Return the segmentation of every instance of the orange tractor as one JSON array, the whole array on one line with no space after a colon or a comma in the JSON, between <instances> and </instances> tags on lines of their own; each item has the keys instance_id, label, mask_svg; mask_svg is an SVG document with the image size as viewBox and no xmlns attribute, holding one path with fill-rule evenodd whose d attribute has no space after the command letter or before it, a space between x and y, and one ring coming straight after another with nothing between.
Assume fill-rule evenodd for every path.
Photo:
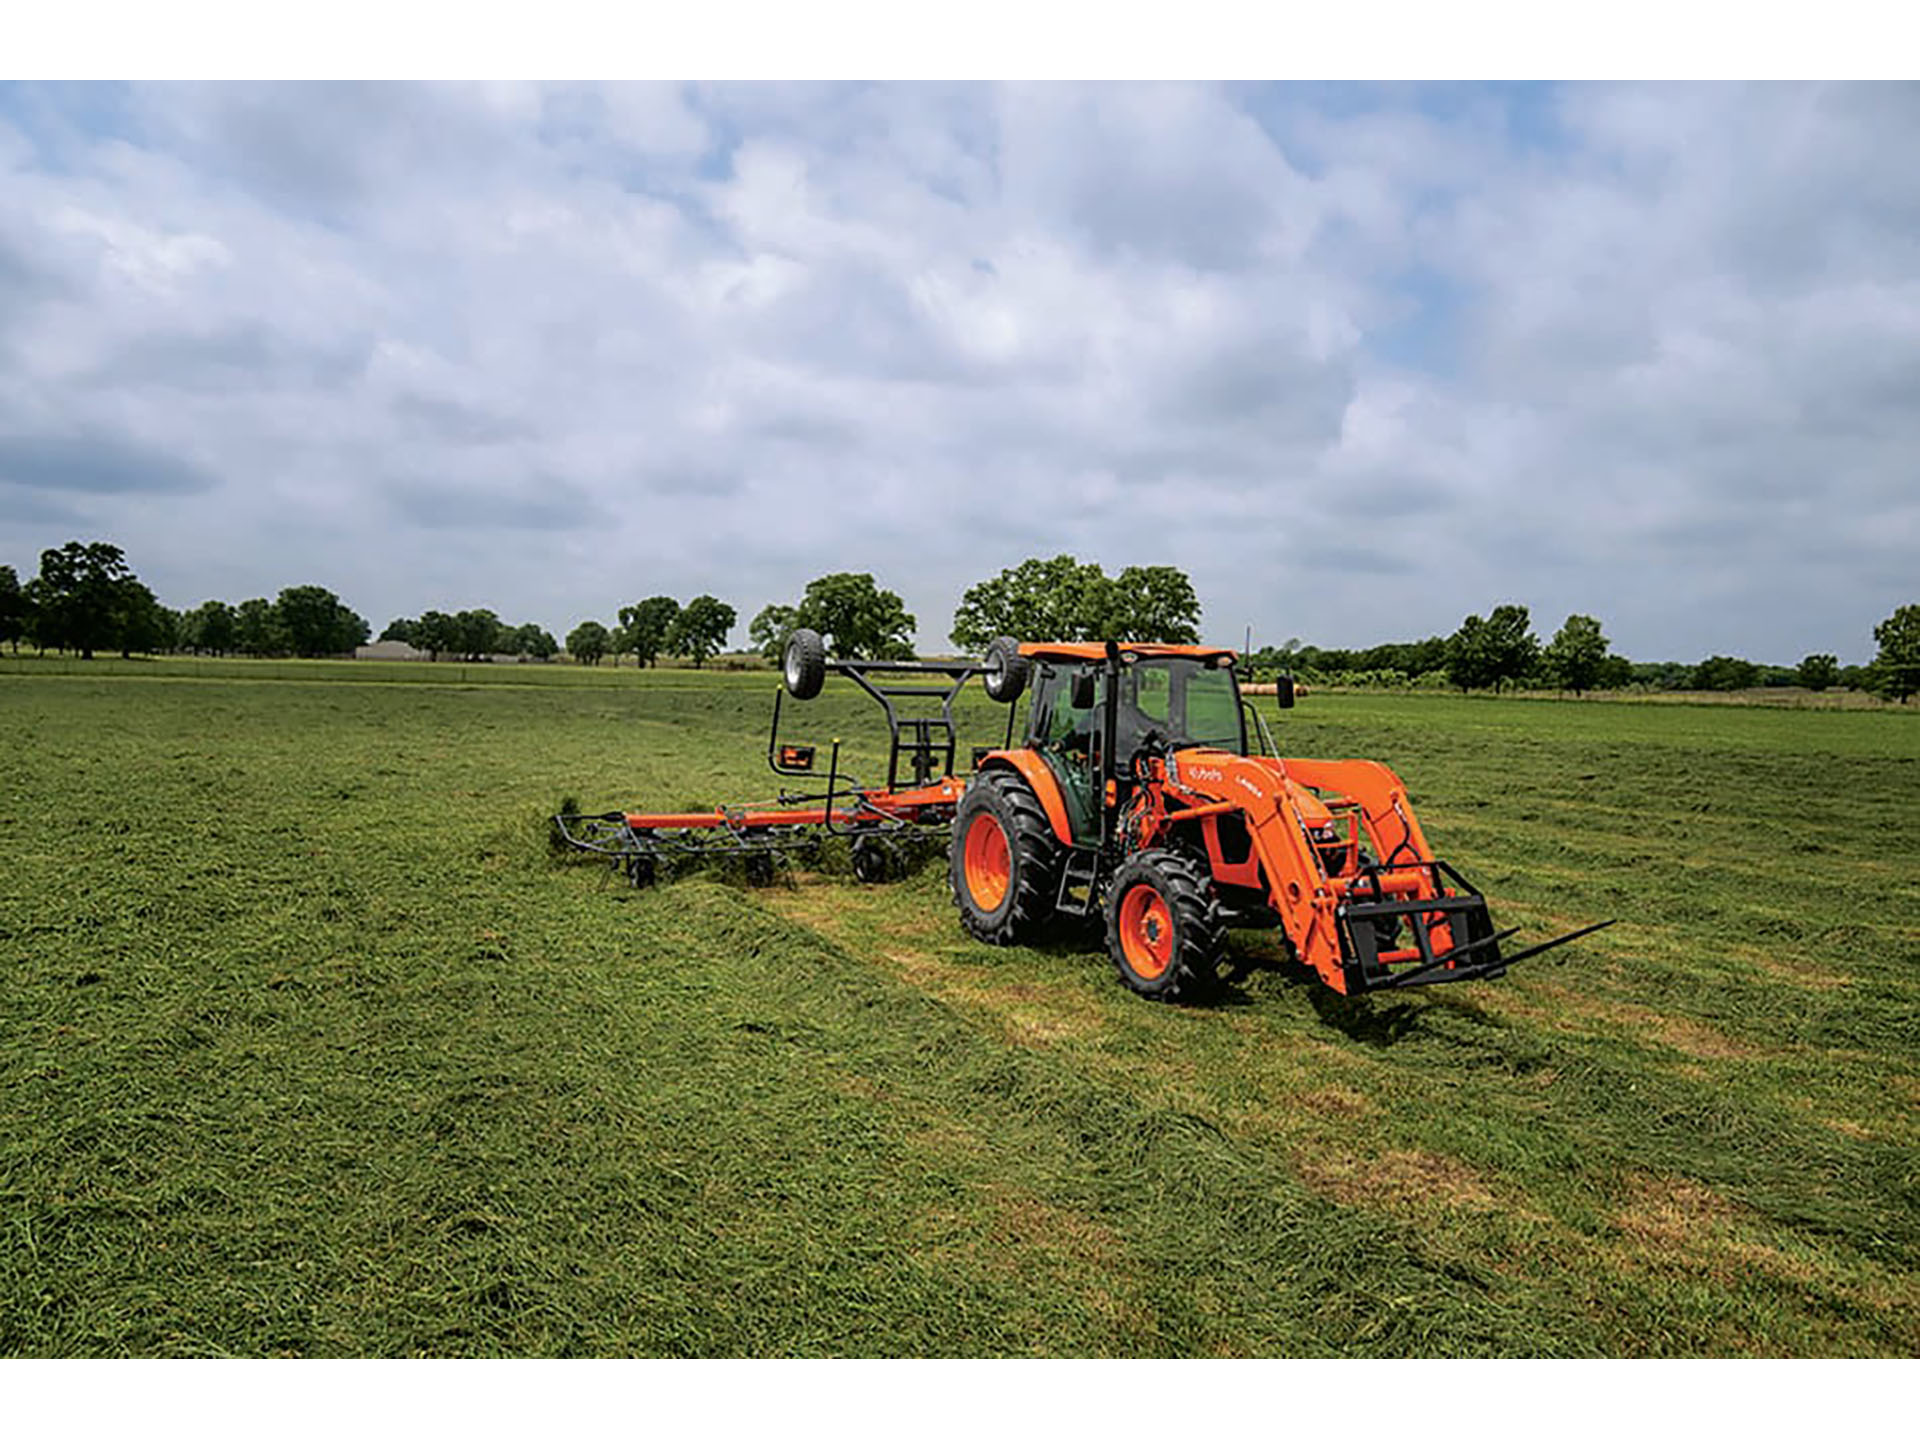
<instances>
[{"instance_id":1,"label":"orange tractor","mask_svg":"<svg viewBox=\"0 0 1920 1440\"><path fill-rule=\"evenodd\" d=\"M1343 995L1498 976L1513 964L1613 923L1595 924L1513 954L1501 948L1517 931L1495 931L1484 896L1430 849L1399 777L1376 761L1279 758L1261 716L1242 695L1229 649L1138 643L993 643L980 662L828 661L819 635L802 629L786 645L784 689L801 701L818 695L829 670L849 676L883 705L891 734L887 784L864 786L842 775L835 741L826 792L708 813L555 816L563 840L610 857L637 883L651 883L661 860L681 855L740 856L751 879L769 879L776 859L815 848L823 831L849 837L856 875L874 881L895 874L914 837L945 833L953 898L967 933L990 945L1024 944L1073 919L1103 919L1109 953L1122 981L1141 995L1170 1000L1203 995L1219 978L1230 928L1279 929L1291 954ZM976 751L965 782L955 777L954 699L974 675L1009 711L1004 745ZM782 743L777 695L767 759L780 775L813 774L815 747ZM903 716L896 701L929 696L941 701L938 715ZM1031 688L1024 743L1013 744L1014 702ZM1293 706L1293 681L1281 677L1277 705Z\"/></svg>"}]
</instances>

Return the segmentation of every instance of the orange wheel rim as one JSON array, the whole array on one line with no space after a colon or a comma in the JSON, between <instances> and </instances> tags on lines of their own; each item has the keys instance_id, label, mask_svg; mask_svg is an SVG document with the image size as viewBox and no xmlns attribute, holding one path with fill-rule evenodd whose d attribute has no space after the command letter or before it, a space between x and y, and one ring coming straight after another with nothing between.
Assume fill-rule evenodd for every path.
<instances>
[{"instance_id":1,"label":"orange wheel rim","mask_svg":"<svg viewBox=\"0 0 1920 1440\"><path fill-rule=\"evenodd\" d=\"M1164 974L1171 962L1173 950L1173 929L1170 911L1164 900L1152 886L1141 884L1130 889L1122 899L1119 918L1119 928L1123 953L1130 968L1143 979L1154 979Z\"/></svg>"},{"instance_id":2,"label":"orange wheel rim","mask_svg":"<svg viewBox=\"0 0 1920 1440\"><path fill-rule=\"evenodd\" d=\"M977 905L990 912L998 909L1007 895L1011 878L1010 854L1005 832L995 817L987 813L979 813L970 822L965 836L963 858L965 878L969 893Z\"/></svg>"}]
</instances>

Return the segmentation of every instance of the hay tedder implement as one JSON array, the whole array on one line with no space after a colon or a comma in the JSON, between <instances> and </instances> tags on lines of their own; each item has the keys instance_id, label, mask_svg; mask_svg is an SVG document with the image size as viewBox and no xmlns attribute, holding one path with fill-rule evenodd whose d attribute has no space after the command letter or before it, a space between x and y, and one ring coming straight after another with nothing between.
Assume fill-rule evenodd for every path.
<instances>
[{"instance_id":1,"label":"hay tedder implement","mask_svg":"<svg viewBox=\"0 0 1920 1440\"><path fill-rule=\"evenodd\" d=\"M953 896L965 931L989 945L1024 944L1064 925L1100 920L1119 977L1138 994L1169 1000L1203 995L1220 978L1229 928L1278 929L1290 954L1336 991L1349 994L1502 976L1511 965L1605 927L1607 920L1516 952L1501 949L1518 931L1495 931L1484 895L1431 850L1399 778L1382 763L1279 758L1264 721L1240 691L1233 651L1205 647L1106 642L1022 644L1003 636L977 661L829 661L820 635L800 629L785 647L783 692L805 702L819 694L829 671L850 678L883 707L890 736L885 784L864 784L843 772L839 740L826 755L825 789L705 812L555 815L557 840L606 858L636 886L651 885L668 866L691 860L738 859L750 881L770 882L779 863L818 854L827 835L846 837L856 876L874 883L902 874L914 852L944 841ZM973 751L969 775L957 777L954 702L974 676L1008 711L1004 744ZM783 740L777 692L766 757L777 775L819 780L818 747ZM1023 743L1014 744L1015 703L1031 686ZM1294 705L1293 681L1282 676L1276 703Z\"/></svg>"}]
</instances>

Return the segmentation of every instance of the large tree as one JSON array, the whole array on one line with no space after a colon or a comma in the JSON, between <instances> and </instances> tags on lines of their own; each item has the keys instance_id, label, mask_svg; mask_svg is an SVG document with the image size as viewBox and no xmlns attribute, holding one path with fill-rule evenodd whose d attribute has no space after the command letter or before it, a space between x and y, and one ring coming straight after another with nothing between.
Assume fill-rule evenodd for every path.
<instances>
[{"instance_id":1,"label":"large tree","mask_svg":"<svg viewBox=\"0 0 1920 1440\"><path fill-rule=\"evenodd\" d=\"M401 617L392 620L378 636L379 642L399 642L415 648L421 648L418 640L420 624L418 620Z\"/></svg>"},{"instance_id":2,"label":"large tree","mask_svg":"<svg viewBox=\"0 0 1920 1440\"><path fill-rule=\"evenodd\" d=\"M1609 650L1609 643L1598 620L1590 616L1574 614L1568 617L1542 655L1547 674L1559 688L1580 695L1593 688L1602 675Z\"/></svg>"},{"instance_id":3,"label":"large tree","mask_svg":"<svg viewBox=\"0 0 1920 1440\"><path fill-rule=\"evenodd\" d=\"M1799 685L1818 693L1838 683L1840 671L1838 659L1836 655L1815 653L1805 656L1797 668L1796 675Z\"/></svg>"},{"instance_id":4,"label":"large tree","mask_svg":"<svg viewBox=\"0 0 1920 1440\"><path fill-rule=\"evenodd\" d=\"M1486 622L1480 615L1470 614L1464 618L1461 626L1449 640L1445 668L1450 682L1465 692L1494 685L1496 674Z\"/></svg>"},{"instance_id":5,"label":"large tree","mask_svg":"<svg viewBox=\"0 0 1920 1440\"><path fill-rule=\"evenodd\" d=\"M476 661L503 648L502 626L496 614L489 609L480 608L460 611L453 618L455 643L452 648L466 660Z\"/></svg>"},{"instance_id":6,"label":"large tree","mask_svg":"<svg viewBox=\"0 0 1920 1440\"><path fill-rule=\"evenodd\" d=\"M1711 656L1695 667L1692 679L1692 688L1700 690L1731 691L1751 688L1760 681L1760 669L1755 663L1738 657Z\"/></svg>"},{"instance_id":7,"label":"large tree","mask_svg":"<svg viewBox=\"0 0 1920 1440\"><path fill-rule=\"evenodd\" d=\"M719 652L736 621L736 613L732 607L709 595L701 595L688 602L675 619L669 637L668 646L670 653L691 658L696 667L701 667L706 659Z\"/></svg>"},{"instance_id":8,"label":"large tree","mask_svg":"<svg viewBox=\"0 0 1920 1440\"><path fill-rule=\"evenodd\" d=\"M896 593L878 588L871 573L838 572L817 578L809 583L794 613L794 625L815 630L827 638L832 655L841 659L903 659L912 657L911 637L916 622Z\"/></svg>"},{"instance_id":9,"label":"large tree","mask_svg":"<svg viewBox=\"0 0 1920 1440\"><path fill-rule=\"evenodd\" d=\"M17 655L20 640L27 635L30 610L27 595L12 566L0 566L0 643L10 643Z\"/></svg>"},{"instance_id":10,"label":"large tree","mask_svg":"<svg viewBox=\"0 0 1920 1440\"><path fill-rule=\"evenodd\" d=\"M1509 604L1496 607L1487 618L1487 641L1494 671L1495 687L1518 682L1531 672L1539 659L1540 646L1532 631L1527 606Z\"/></svg>"},{"instance_id":11,"label":"large tree","mask_svg":"<svg viewBox=\"0 0 1920 1440\"><path fill-rule=\"evenodd\" d=\"M156 655L174 649L177 642L178 620L174 612L162 605L152 591L142 582L129 578L119 588L116 640L124 658L129 658L134 651Z\"/></svg>"},{"instance_id":12,"label":"large tree","mask_svg":"<svg viewBox=\"0 0 1920 1440\"><path fill-rule=\"evenodd\" d=\"M462 636L457 618L444 612L430 610L423 613L416 625L416 637L412 643L418 648L426 650L431 660L436 660L443 654L458 653Z\"/></svg>"},{"instance_id":13,"label":"large tree","mask_svg":"<svg viewBox=\"0 0 1920 1440\"><path fill-rule=\"evenodd\" d=\"M1089 619L1096 625L1104 618L1106 578L1097 564L1082 564L1064 553L1047 560L1031 558L967 589L956 611L950 635L955 646L978 652L1000 634L1033 641L1067 641L1088 638Z\"/></svg>"},{"instance_id":14,"label":"large tree","mask_svg":"<svg viewBox=\"0 0 1920 1440\"><path fill-rule=\"evenodd\" d=\"M517 627L512 633L512 653L527 656L543 662L555 655L560 647L552 635L536 624L529 623Z\"/></svg>"},{"instance_id":15,"label":"large tree","mask_svg":"<svg viewBox=\"0 0 1920 1440\"><path fill-rule=\"evenodd\" d=\"M50 637L57 648L80 650L83 659L92 660L95 649L117 645L129 596L124 586L134 578L120 548L103 542L84 544L72 540L59 549L43 551L34 596L38 610L42 645Z\"/></svg>"},{"instance_id":16,"label":"large tree","mask_svg":"<svg viewBox=\"0 0 1920 1440\"><path fill-rule=\"evenodd\" d=\"M1879 648L1871 669L1874 690L1885 697L1903 703L1913 694L1920 691L1920 604L1910 604L1901 607L1875 627L1873 634Z\"/></svg>"},{"instance_id":17,"label":"large tree","mask_svg":"<svg viewBox=\"0 0 1920 1440\"><path fill-rule=\"evenodd\" d=\"M609 650L612 638L606 627L598 621L589 620L582 622L571 631L566 640L566 652L578 663L596 666Z\"/></svg>"},{"instance_id":18,"label":"large tree","mask_svg":"<svg viewBox=\"0 0 1920 1440\"><path fill-rule=\"evenodd\" d=\"M256 597L242 602L235 610L236 647L243 653L256 658L286 653L291 646L274 606L264 598Z\"/></svg>"},{"instance_id":19,"label":"large tree","mask_svg":"<svg viewBox=\"0 0 1920 1440\"><path fill-rule=\"evenodd\" d=\"M1118 639L1180 643L1197 642L1201 609L1187 575L1171 566L1129 567L1110 579L1097 563L1083 563L1064 553L1047 560L1031 558L967 589L956 611L950 639L963 649L978 651L1002 633L1026 640L1064 641Z\"/></svg>"},{"instance_id":20,"label":"large tree","mask_svg":"<svg viewBox=\"0 0 1920 1440\"><path fill-rule=\"evenodd\" d=\"M220 600L208 600L184 617L180 640L184 647L198 653L227 654L237 647L236 615L232 607Z\"/></svg>"},{"instance_id":21,"label":"large tree","mask_svg":"<svg viewBox=\"0 0 1920 1440\"><path fill-rule=\"evenodd\" d=\"M769 603L757 614L749 624L749 643L767 659L777 661L781 658L787 639L799 624L795 607Z\"/></svg>"},{"instance_id":22,"label":"large tree","mask_svg":"<svg viewBox=\"0 0 1920 1440\"><path fill-rule=\"evenodd\" d=\"M365 620L342 603L338 596L321 586L303 585L282 589L275 603L276 616L288 647L299 656L316 657L348 653L367 640L370 628Z\"/></svg>"},{"instance_id":23,"label":"large tree","mask_svg":"<svg viewBox=\"0 0 1920 1440\"><path fill-rule=\"evenodd\" d=\"M666 645L681 607L673 597L658 595L619 610L619 627L612 642L619 653L632 653L640 667L653 666Z\"/></svg>"},{"instance_id":24,"label":"large tree","mask_svg":"<svg viewBox=\"0 0 1920 1440\"><path fill-rule=\"evenodd\" d=\"M1106 588L1104 634L1086 637L1172 644L1198 644L1201 607L1188 575L1173 566L1127 566Z\"/></svg>"}]
</instances>

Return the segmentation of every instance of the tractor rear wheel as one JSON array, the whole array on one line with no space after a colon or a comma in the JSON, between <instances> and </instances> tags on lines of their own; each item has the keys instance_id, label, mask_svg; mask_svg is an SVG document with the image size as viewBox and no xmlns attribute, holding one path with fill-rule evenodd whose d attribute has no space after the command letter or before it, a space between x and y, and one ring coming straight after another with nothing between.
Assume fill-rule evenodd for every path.
<instances>
[{"instance_id":1,"label":"tractor rear wheel","mask_svg":"<svg viewBox=\"0 0 1920 1440\"><path fill-rule=\"evenodd\" d=\"M950 846L950 880L964 929L977 940L993 945L1024 944L1037 936L1053 914L1059 883L1061 848L1037 796L1021 776L1005 770L989 770L973 777L957 807Z\"/></svg>"},{"instance_id":2,"label":"tractor rear wheel","mask_svg":"<svg viewBox=\"0 0 1920 1440\"><path fill-rule=\"evenodd\" d=\"M1121 980L1140 995L1168 1001L1193 999L1208 993L1216 984L1226 935L1204 866L1172 851L1154 850L1137 854L1122 864L1109 887L1106 905L1108 948Z\"/></svg>"}]
</instances>

